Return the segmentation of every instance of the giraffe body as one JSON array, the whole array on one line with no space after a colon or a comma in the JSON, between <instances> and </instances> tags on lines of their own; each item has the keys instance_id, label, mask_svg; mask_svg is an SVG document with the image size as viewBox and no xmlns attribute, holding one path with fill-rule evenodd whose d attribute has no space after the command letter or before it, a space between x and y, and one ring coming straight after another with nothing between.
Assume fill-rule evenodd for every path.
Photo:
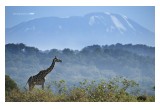
<instances>
[{"instance_id":1,"label":"giraffe body","mask_svg":"<svg viewBox=\"0 0 160 110\"><path fill-rule=\"evenodd\" d=\"M27 82L29 86L29 90L31 91L34 87L36 85L42 85L42 89L44 89L45 78L47 74L49 74L53 69L55 65L55 62L63 62L59 59L58 59L55 57L52 62L51 66L45 70L41 70L38 74L30 77Z\"/></svg>"}]
</instances>

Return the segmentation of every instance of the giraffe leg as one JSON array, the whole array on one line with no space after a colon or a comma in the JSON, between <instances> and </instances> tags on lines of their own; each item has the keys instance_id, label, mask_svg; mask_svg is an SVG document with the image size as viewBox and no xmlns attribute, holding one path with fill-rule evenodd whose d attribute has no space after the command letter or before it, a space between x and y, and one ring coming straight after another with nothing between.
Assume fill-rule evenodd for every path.
<instances>
[{"instance_id":1,"label":"giraffe leg","mask_svg":"<svg viewBox=\"0 0 160 110\"><path fill-rule=\"evenodd\" d=\"M28 86L29 84L29 91L31 91L31 84L29 82Z\"/></svg>"},{"instance_id":2,"label":"giraffe leg","mask_svg":"<svg viewBox=\"0 0 160 110\"><path fill-rule=\"evenodd\" d=\"M42 85L42 90L44 90L44 82Z\"/></svg>"},{"instance_id":3,"label":"giraffe leg","mask_svg":"<svg viewBox=\"0 0 160 110\"><path fill-rule=\"evenodd\" d=\"M33 91L33 89L35 85L32 85L31 91L32 89Z\"/></svg>"},{"instance_id":4,"label":"giraffe leg","mask_svg":"<svg viewBox=\"0 0 160 110\"><path fill-rule=\"evenodd\" d=\"M32 89L31 85L29 85L29 91L33 90Z\"/></svg>"},{"instance_id":5,"label":"giraffe leg","mask_svg":"<svg viewBox=\"0 0 160 110\"><path fill-rule=\"evenodd\" d=\"M33 83L32 85L31 83L29 86L29 91L32 91L34 87Z\"/></svg>"}]
</instances>

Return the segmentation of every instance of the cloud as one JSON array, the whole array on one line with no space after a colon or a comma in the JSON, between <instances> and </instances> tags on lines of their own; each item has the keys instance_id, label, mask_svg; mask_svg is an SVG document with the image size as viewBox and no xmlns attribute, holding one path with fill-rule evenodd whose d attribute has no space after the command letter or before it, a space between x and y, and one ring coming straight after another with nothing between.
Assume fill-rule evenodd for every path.
<instances>
[{"instance_id":1,"label":"cloud","mask_svg":"<svg viewBox=\"0 0 160 110\"><path fill-rule=\"evenodd\" d=\"M31 15L35 15L35 13L33 12L28 13L22 12L14 12L13 15L20 16L24 16Z\"/></svg>"},{"instance_id":2,"label":"cloud","mask_svg":"<svg viewBox=\"0 0 160 110\"><path fill-rule=\"evenodd\" d=\"M35 13L34 12L30 12L29 15L35 15Z\"/></svg>"}]
</instances>

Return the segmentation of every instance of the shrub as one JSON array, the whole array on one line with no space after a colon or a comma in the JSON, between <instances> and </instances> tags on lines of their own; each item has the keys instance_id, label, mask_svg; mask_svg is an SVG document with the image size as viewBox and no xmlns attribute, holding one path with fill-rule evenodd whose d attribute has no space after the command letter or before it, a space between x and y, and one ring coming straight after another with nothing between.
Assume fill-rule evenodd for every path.
<instances>
[{"instance_id":1,"label":"shrub","mask_svg":"<svg viewBox=\"0 0 160 110\"><path fill-rule=\"evenodd\" d=\"M5 75L5 92L8 93L12 91L13 90L19 90L18 86L17 85L14 80L13 80L7 75Z\"/></svg>"},{"instance_id":2,"label":"shrub","mask_svg":"<svg viewBox=\"0 0 160 110\"><path fill-rule=\"evenodd\" d=\"M21 91L17 91L14 89L10 90L8 95L7 93L6 96L6 101L17 102L135 102L139 101L152 102L156 99L155 98L154 96L149 96L145 95L146 100L139 100L136 95L132 94L133 93L128 90L132 89L130 90L134 91L134 89L137 89L138 84L132 80L128 80L124 78L118 77L120 78L115 78L107 82L103 80L99 82L93 81L89 81L85 80L79 83L79 85L73 87L69 89L68 89L64 80L56 81L54 82L52 86L53 86L55 90L54 91L49 88L48 88L45 90L34 89L34 90L30 92L28 91L23 92Z\"/></svg>"}]
</instances>

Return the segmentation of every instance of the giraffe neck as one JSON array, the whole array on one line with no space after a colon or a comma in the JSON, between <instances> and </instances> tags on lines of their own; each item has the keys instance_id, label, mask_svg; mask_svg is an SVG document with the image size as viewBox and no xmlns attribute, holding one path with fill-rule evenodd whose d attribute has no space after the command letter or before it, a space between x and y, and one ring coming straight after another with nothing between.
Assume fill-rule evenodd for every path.
<instances>
[{"instance_id":1,"label":"giraffe neck","mask_svg":"<svg viewBox=\"0 0 160 110\"><path fill-rule=\"evenodd\" d=\"M55 65L54 59L50 67L47 69L48 73L51 72Z\"/></svg>"},{"instance_id":2,"label":"giraffe neck","mask_svg":"<svg viewBox=\"0 0 160 110\"><path fill-rule=\"evenodd\" d=\"M52 71L55 65L55 62L53 61L50 67L46 69L44 75L43 74L44 77Z\"/></svg>"}]
</instances>

